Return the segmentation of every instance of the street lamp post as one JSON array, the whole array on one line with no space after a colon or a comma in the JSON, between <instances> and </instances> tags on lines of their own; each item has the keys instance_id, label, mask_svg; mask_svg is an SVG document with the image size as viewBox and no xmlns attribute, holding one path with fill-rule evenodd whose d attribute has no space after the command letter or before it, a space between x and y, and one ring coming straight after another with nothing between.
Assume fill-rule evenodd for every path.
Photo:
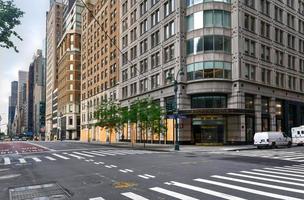
<instances>
[{"instance_id":1,"label":"street lamp post","mask_svg":"<svg viewBox=\"0 0 304 200\"><path fill-rule=\"evenodd\" d=\"M175 78L173 75L172 77L172 73L168 79L175 79L173 80L174 86L175 102L175 112L174 116L175 122L175 143L174 148L177 152L178 151L180 150L179 146L178 129L179 127L178 122L179 114L177 100L178 102L178 75L183 76L184 74L183 68L180 68L177 73Z\"/></svg>"}]
</instances>

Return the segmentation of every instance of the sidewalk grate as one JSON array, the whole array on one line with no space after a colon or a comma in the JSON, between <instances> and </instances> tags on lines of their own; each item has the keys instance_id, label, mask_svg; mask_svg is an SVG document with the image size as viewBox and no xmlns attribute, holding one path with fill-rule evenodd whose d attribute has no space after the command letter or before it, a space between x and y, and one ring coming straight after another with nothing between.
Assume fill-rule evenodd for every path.
<instances>
[{"instance_id":1,"label":"sidewalk grate","mask_svg":"<svg viewBox=\"0 0 304 200\"><path fill-rule=\"evenodd\" d=\"M9 199L12 200L69 200L71 199L71 195L64 189L59 185L55 183L49 183L47 184L37 185L21 187L14 188L10 188L9 191Z\"/></svg>"}]
</instances>

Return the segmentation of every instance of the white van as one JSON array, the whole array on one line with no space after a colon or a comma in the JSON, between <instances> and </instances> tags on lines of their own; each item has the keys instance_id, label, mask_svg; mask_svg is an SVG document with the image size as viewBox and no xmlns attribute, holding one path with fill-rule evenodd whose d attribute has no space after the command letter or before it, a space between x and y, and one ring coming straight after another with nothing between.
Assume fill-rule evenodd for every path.
<instances>
[{"instance_id":1,"label":"white van","mask_svg":"<svg viewBox=\"0 0 304 200\"><path fill-rule=\"evenodd\" d=\"M254 145L258 147L256 148L268 147L275 148L279 146L284 146L291 147L292 143L292 142L291 138L286 135L282 132L276 132L273 131L269 132L259 132L255 133L254 138Z\"/></svg>"},{"instance_id":2,"label":"white van","mask_svg":"<svg viewBox=\"0 0 304 200\"><path fill-rule=\"evenodd\" d=\"M301 127L295 127L291 129L292 137L292 143L298 145L304 145L304 126L299 126Z\"/></svg>"}]
</instances>

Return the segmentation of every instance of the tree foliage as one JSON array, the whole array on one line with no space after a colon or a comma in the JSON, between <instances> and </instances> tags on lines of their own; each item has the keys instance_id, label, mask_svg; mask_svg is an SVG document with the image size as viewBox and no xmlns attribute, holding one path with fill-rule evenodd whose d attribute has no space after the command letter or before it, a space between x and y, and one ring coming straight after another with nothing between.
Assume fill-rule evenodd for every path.
<instances>
[{"instance_id":1,"label":"tree foliage","mask_svg":"<svg viewBox=\"0 0 304 200\"><path fill-rule=\"evenodd\" d=\"M129 109L126 107L122 108L119 104L112 101L108 101L102 102L96 111L94 116L97 121L96 126L103 127L110 130L110 131L114 130L118 132L122 130L124 125L129 122L136 124L140 129L141 139L145 144L149 130L151 134L158 134L166 132L166 127L164 121L164 110L160 107L159 103L155 102L150 99L141 99L134 102Z\"/></svg>"},{"instance_id":2,"label":"tree foliage","mask_svg":"<svg viewBox=\"0 0 304 200\"><path fill-rule=\"evenodd\" d=\"M22 39L19 35L14 29L15 27L21 24L20 18L23 17L24 13L23 11L16 7L13 1L14 0L10 0L4 1L6 0L0 0L0 47L3 48L8 48L6 49L12 48L17 52L19 52L17 48L11 39L12 36L14 36L18 38L18 39L22 41Z\"/></svg>"}]
</instances>

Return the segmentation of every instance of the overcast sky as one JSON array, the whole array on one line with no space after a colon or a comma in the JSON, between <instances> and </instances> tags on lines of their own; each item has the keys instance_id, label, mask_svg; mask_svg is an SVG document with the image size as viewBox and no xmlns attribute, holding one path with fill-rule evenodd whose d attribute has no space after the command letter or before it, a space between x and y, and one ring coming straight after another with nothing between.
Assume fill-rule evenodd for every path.
<instances>
[{"instance_id":1,"label":"overcast sky","mask_svg":"<svg viewBox=\"0 0 304 200\"><path fill-rule=\"evenodd\" d=\"M32 60L32 58L36 50L43 47L43 41L45 37L45 17L49 4L49 0L14 0L15 4L22 10L26 13L22 19L22 24L15 29L23 39L22 43L18 41L15 42L20 52L15 54L14 50L0 49L0 114L2 118L1 124L6 124L8 116L8 99L10 95L10 85L11 81L18 80L18 70L24 70L28 71L28 68ZM1 126L2 131L6 127Z\"/></svg>"}]
</instances>

